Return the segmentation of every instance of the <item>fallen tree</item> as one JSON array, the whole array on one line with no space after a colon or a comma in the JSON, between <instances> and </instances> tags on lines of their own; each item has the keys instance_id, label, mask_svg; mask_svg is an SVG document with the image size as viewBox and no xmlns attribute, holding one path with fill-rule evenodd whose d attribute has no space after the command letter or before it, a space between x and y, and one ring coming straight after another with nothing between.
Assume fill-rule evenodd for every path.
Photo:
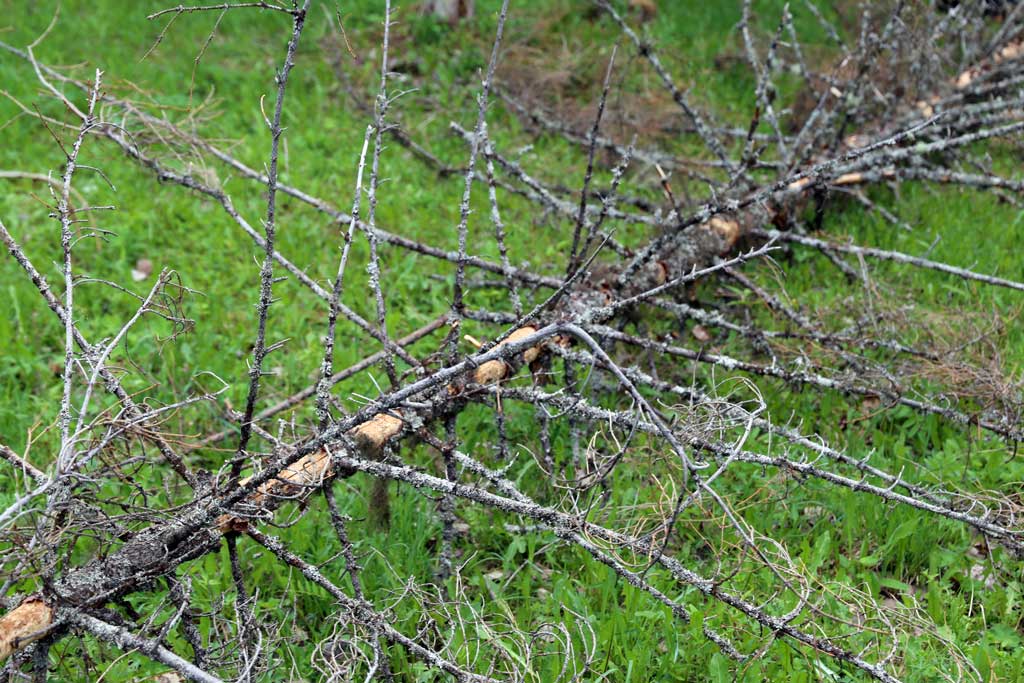
<instances>
[{"instance_id":1,"label":"fallen tree","mask_svg":"<svg viewBox=\"0 0 1024 683\"><path fill-rule=\"evenodd\" d=\"M308 3L288 7L265 3L170 9L153 17L199 11L272 11L292 24L271 113L263 112L272 145L264 171L255 170L195 132L102 89L102 74L83 82L37 61L32 50L0 45L26 63L75 123L22 106L46 125L74 133L52 211L61 226L63 296L57 296L2 222L0 237L65 329L59 453L39 468L8 449L3 454L23 476L24 489L1 515L7 614L0 619L0 655L11 672L30 667L45 677L50 646L77 630L142 653L193 680L253 679L270 670L248 600L236 545L249 540L329 594L347 645L321 653L325 677L390 676L389 646L460 680L536 680L544 650L524 628L512 643L491 636L470 655L458 638L405 634L388 610L360 589L358 563L330 487L357 472L431 491L440 498L439 599L422 610L436 632L489 626L449 584L458 583L456 505L475 505L501 512L511 534L546 534L585 553L689 624L691 592L728 609L734 621L702 624L702 633L740 667L769 654L776 639L819 653L881 681L901 681L907 672L899 644L924 632L950 653L950 677L977 679L973 665L913 609L890 605L816 576L779 541L737 511L749 492L736 472L749 468L852 492L960 525L1017 557L1024 556L1020 503L1012 493L962 490L826 444L814 434L772 423L752 379L735 397L689 379L699 365L909 409L1013 445L1021 439L1019 391L988 405L949 400L947 388L916 382L923 366L952 362L954 356L884 335L829 328L744 274L744 268L792 246L820 253L853 283L871 284L844 258L881 259L995 287L1024 290L1022 283L959 266L808 234L840 193L884 213L862 188L914 181L1019 196L1022 183L991 171L981 144L1011 140L1024 129L1019 10L995 24L981 7L922 11L910 22L901 2L867 9L857 41L848 45L833 31L840 55L831 71L817 72L805 62L788 9L762 50L745 3L739 32L757 85L748 126L730 129L690 100L650 45L610 3L596 2L661 83L702 154L693 159L600 134L616 66L612 56L590 131L575 131L502 89L501 98L527 123L579 146L587 161L581 188L564 192L497 148L487 126L509 2L502 5L473 129L451 124L470 150L464 168L452 169L391 121L389 22L384 24L379 89L368 114L352 207L348 211L278 178L289 79L309 16ZM247 399L235 432L212 434L197 444L177 444L159 428L166 415L218 400L218 391L184 396L154 409L127 392L110 359L128 330L147 315L184 327L177 275L163 272L132 318L112 337L96 344L84 338L74 316L74 236L85 210L70 203L81 148L94 139L117 147L148 176L215 202L262 251ZM463 184L455 251L419 242L404 225L390 231L378 226L379 161L389 137ZM283 346L267 341L275 285L282 269L307 288L326 310L323 361L313 387L259 413L267 357ZM415 357L389 330L380 249L383 244L455 266L450 306L425 333L448 327L431 358ZM345 231L335 278L326 288L281 253L275 240L282 194L317 209ZM500 463L469 449L458 420L468 410L488 410L496 422L499 451L510 452L504 403L534 408L541 430L530 445L549 485L531 492ZM564 221L572 232L565 263L546 270L514 266L507 251L502 196L517 196ZM201 634L180 569L226 546L236 586L234 649ZM289 548L287 530L278 539L262 530L284 506L307 510L320 491L344 553L350 590ZM330 389L349 374L332 366L341 324L381 345L354 373L380 362L392 385L352 414L339 412ZM169 145L267 188L262 231L241 213L218 179L162 152ZM696 306L686 289L719 278L735 284L768 309L777 324ZM152 472L174 472L175 482L144 492L158 504L116 515L118 501L98 494L103 484L124 481L116 459L137 459L136 485L145 486ZM745 342L743 357L687 347L658 330L664 321L689 321ZM351 243L365 238L375 321L344 304ZM682 527L700 528L709 519L721 572L705 576L674 552ZM605 508L617 475L627 466L648 468L658 484L636 510ZM500 262L470 255L471 195L486 190ZM316 402L302 439L286 440L268 430L272 417L308 399ZM798 113L777 101L775 78L790 67L814 98L810 111ZM139 592L162 593L176 608L161 626L125 608L125 597ZM238 436L214 475L189 465L192 451ZM509 293L502 307L473 308L474 271ZM645 182L628 174L636 162L657 167L662 202L640 201ZM468 356L459 351L468 320L494 325L495 334ZM440 453L436 474L399 455L399 446ZM566 621L548 641L565 656L579 640ZM644 226L652 235L632 245L615 237L614 226ZM607 187L596 188L600 152L612 155ZM566 679L597 666L585 647ZM191 660L169 648L172 629L192 647ZM821 353L787 362L792 345L810 344ZM561 421L569 435L558 454L550 432ZM642 370L644 353L665 360Z\"/></svg>"}]
</instances>

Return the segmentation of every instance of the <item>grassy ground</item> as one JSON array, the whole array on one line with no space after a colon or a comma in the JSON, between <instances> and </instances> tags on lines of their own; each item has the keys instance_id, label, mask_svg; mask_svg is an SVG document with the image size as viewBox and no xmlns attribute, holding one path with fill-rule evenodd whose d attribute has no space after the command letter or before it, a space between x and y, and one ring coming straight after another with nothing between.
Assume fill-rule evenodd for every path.
<instances>
[{"instance_id":1,"label":"grassy ground","mask_svg":"<svg viewBox=\"0 0 1024 683\"><path fill-rule=\"evenodd\" d=\"M197 327L172 343L163 343L168 327L153 322L135 330L119 359L136 367L135 390L171 375L148 392L154 401L171 399L209 380L199 373L209 371L231 384L225 399L237 407L244 401L246 362L253 334L257 249L219 209L176 187L160 185L103 143L89 142L83 160L105 170L117 193L95 175L81 174L75 188L93 204L117 204L101 225L118 233L107 242L85 241L76 252L80 272L124 283L140 257L177 271L192 290L185 307ZM988 588L974 539L959 526L940 524L859 496L795 483L770 519L749 520L785 541L810 568L876 596L921 604L929 618L992 681L1024 680L1020 566L995 552L1006 568ZM463 563L481 570L465 589L472 599L525 624L568 619L562 605L585 618L597 634L599 667L614 681L683 680L860 680L850 673L829 674L816 656L778 644L769 658L737 670L699 632L703 616L728 625L722 609L684 595L695 617L689 629L588 559L539 537L512 537L477 511L461 510L473 530L460 543ZM193 61L213 26L215 15L182 16L145 60L162 24L144 19L161 2L62 2L59 23L36 53L44 62L103 68L109 88L167 106L169 117L212 92L214 117L200 125L253 167L261 167L270 145L257 107L262 94L271 97L287 29L281 16L247 11L227 14L193 76ZM874 268L878 289L854 296L834 267L799 252L780 259L792 300L839 321L856 308L914 306L907 314L906 339L949 345L989 322L1004 324L993 348L977 350L1011 377L1020 377L1024 330L1017 320L1020 295L886 266ZM1024 469L1003 446L900 409L878 414L864 403L757 382L778 422L797 414L805 427L858 455L872 451L894 471L903 460L920 462L939 479L962 479L973 488L1003 489L1024 477ZM865 244L922 254L936 241L931 258L1024 280L1019 244L1024 237L1024 214L992 197L906 186L896 198L884 190L875 194L915 228L904 232L859 207L836 207L825 228ZM350 203L358 153L367 119L340 88L331 60L339 46L325 7L316 7L286 102L283 178L343 207ZM465 160L465 146L446 131L449 119L470 126L475 114L472 85L487 56L496 2L479 1L479 20L452 31L400 5L395 52L396 70L425 85L396 103L395 116L451 164ZM0 265L0 440L44 467L60 392L61 330L12 259ZM568 111L592 105L615 31L563 0L514 2L508 42L515 68L533 80L547 73L558 105ZM695 97L722 112L747 111L752 82L737 62L736 3L665 3L650 29L682 82L700 84ZM393 144L384 156L379 224L387 229L453 249L461 179L444 180ZM365 555L366 590L378 595L400 589L406 576L427 580L433 575L438 531L433 502L410 491L396 493L390 532L353 530ZM278 598L296 579L243 543L243 557L260 592L260 616L289 630L292 661L282 663L294 680L316 678L307 661L330 619L321 595L305 587L294 605ZM269 360L280 371L267 383L266 403L308 386L318 369L324 309L291 279L277 286L271 339L289 338L288 351ZM445 311L451 291L444 266L430 267L440 278L423 277L423 262L390 248L384 254L391 330L406 334ZM0 216L51 282L58 282L59 230L37 198L48 196L39 182L0 180ZM319 281L329 280L340 244L337 228L308 208L285 198L278 248ZM0 169L60 174L61 152L43 127L0 100ZM512 257L558 273L571 233L557 220L536 217L525 204L510 198L505 205ZM345 30L358 62L343 54L340 63L361 89L371 82L379 56L381 3L362 1L342 6ZM98 285L82 286L78 320L93 340L115 332L133 302ZM0 39L21 47L40 33L51 19L54 3L1 0ZM582 169L580 152L544 136L519 158L543 177L578 185ZM0 53L0 83L16 97L56 114L25 63ZM314 512L287 533L310 561L328 561L338 550ZM212 602L232 584L224 557L207 557L190 570L198 594ZM514 151L531 140L508 113L496 105L489 126L500 148ZM191 435L226 426L220 409L206 408L183 415L167 429ZM254 226L263 212L260 188L233 177L224 186ZM908 642L907 681L939 680L915 672L943 667L928 644ZM355 519L366 515L361 476L339 486L342 504ZM112 665L106 681L138 680L153 669L132 656ZM356 267L348 304L372 319L372 304ZM816 23L797 12L811 55L828 52ZM337 369L363 358L368 346L353 338L337 349ZM679 555L708 570L699 538L683 536ZM339 397L375 392L365 376L339 386ZM760 2L757 17L770 31L783 2ZM399 660L396 667L409 680L435 680L417 665ZM649 125L671 115L664 101L655 99L647 107ZM223 454L210 450L193 455L198 464L214 469ZM486 204L479 202L475 230L486 236ZM479 236L479 255L496 256L492 242ZM479 446L486 446L493 427L480 422ZM553 50L562 57L555 64L532 56ZM946 319L925 318L923 310L949 310ZM765 267L753 273L764 283L777 275ZM356 246L357 266L366 263L365 246ZM422 353L437 348L434 338L416 348ZM533 473L527 463L518 474L527 483ZM757 632L739 638L740 645L756 642ZM754 475L731 486L757 486ZM341 580L336 560L324 569ZM0 506L13 496L0 487ZM645 235L619 235L636 244Z\"/></svg>"}]
</instances>

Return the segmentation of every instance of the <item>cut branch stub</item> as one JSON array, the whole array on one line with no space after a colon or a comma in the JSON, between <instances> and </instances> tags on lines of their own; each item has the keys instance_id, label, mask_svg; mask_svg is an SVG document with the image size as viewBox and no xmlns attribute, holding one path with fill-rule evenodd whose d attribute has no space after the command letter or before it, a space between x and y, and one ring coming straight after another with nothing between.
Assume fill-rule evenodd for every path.
<instances>
[{"instance_id":1,"label":"cut branch stub","mask_svg":"<svg viewBox=\"0 0 1024 683\"><path fill-rule=\"evenodd\" d=\"M379 453L388 440L397 435L401 430L404 423L400 417L401 413L395 411L396 415L386 414L380 414L350 431L349 435L353 440L358 448L365 453L374 454Z\"/></svg>"},{"instance_id":2,"label":"cut branch stub","mask_svg":"<svg viewBox=\"0 0 1024 683\"><path fill-rule=\"evenodd\" d=\"M331 475L331 457L327 448L310 453L282 470L276 477L259 487L243 504L244 509L251 510L252 514L244 517L230 514L221 515L216 522L217 529L222 533L245 531L248 526L248 519L253 516L273 510L280 501L302 498L322 484L325 479ZM347 435L361 456L376 459L388 441L400 434L405 424L399 411L382 413L349 431ZM483 363L472 373L472 381L478 384L490 384L503 380L514 368L504 361L499 359ZM524 339L537 332L537 327L525 326L516 330L496 346L500 347ZM526 349L522 354L522 360L528 364L536 360L540 353L540 345Z\"/></svg>"},{"instance_id":3,"label":"cut branch stub","mask_svg":"<svg viewBox=\"0 0 1024 683\"><path fill-rule=\"evenodd\" d=\"M0 619L0 661L4 660L13 653L44 636L53 619L53 611L44 601L38 598L30 598L21 603L18 607Z\"/></svg>"},{"instance_id":4,"label":"cut branch stub","mask_svg":"<svg viewBox=\"0 0 1024 683\"><path fill-rule=\"evenodd\" d=\"M331 456L326 448L312 452L282 470L278 476L259 487L246 501L244 505L258 513L270 511L276 507L276 501L301 498L321 485L331 473ZM398 435L405 424L399 416L382 413L353 429L348 434L363 457L376 457L388 440ZM217 527L221 533L246 530L248 524L247 519L226 513L218 518ZM247 479L241 482L243 486Z\"/></svg>"},{"instance_id":5,"label":"cut branch stub","mask_svg":"<svg viewBox=\"0 0 1024 683\"><path fill-rule=\"evenodd\" d=\"M510 366L504 360L496 359L482 364L473 372L473 381L478 384L490 384L504 379L510 371ZM497 345L498 347L521 340L537 332L537 328L530 326L524 326L511 333L507 338ZM540 346L535 346L524 351L522 355L523 361L528 364L533 362L540 355Z\"/></svg>"},{"instance_id":6,"label":"cut branch stub","mask_svg":"<svg viewBox=\"0 0 1024 683\"><path fill-rule=\"evenodd\" d=\"M716 216L710 219L707 226L722 239L724 244L721 253L728 253L735 245L741 235L741 229L738 221Z\"/></svg>"}]
</instances>

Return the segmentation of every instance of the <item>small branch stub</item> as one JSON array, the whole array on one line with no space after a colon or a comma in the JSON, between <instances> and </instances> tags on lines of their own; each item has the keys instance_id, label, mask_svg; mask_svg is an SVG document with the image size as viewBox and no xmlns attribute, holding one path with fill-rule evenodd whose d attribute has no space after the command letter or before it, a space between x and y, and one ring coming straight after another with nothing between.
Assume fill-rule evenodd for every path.
<instances>
[{"instance_id":1,"label":"small branch stub","mask_svg":"<svg viewBox=\"0 0 1024 683\"><path fill-rule=\"evenodd\" d=\"M53 611L44 601L38 598L33 598L24 601L16 608L0 619L0 661L3 661L13 653L44 636L53 619Z\"/></svg>"}]
</instances>

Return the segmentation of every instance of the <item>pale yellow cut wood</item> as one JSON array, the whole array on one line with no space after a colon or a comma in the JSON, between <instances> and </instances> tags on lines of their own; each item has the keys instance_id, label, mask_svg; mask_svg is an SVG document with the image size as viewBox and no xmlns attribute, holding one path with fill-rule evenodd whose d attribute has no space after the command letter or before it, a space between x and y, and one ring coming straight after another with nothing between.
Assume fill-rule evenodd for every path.
<instances>
[{"instance_id":1,"label":"pale yellow cut wood","mask_svg":"<svg viewBox=\"0 0 1024 683\"><path fill-rule=\"evenodd\" d=\"M737 221L714 216L708 223L709 227L721 237L724 241L727 249L731 248L740 237L740 227Z\"/></svg>"},{"instance_id":2,"label":"pale yellow cut wood","mask_svg":"<svg viewBox=\"0 0 1024 683\"><path fill-rule=\"evenodd\" d=\"M404 423L400 418L387 414L380 414L350 431L349 435L362 450L370 449L379 450L390 439L400 432Z\"/></svg>"},{"instance_id":3,"label":"pale yellow cut wood","mask_svg":"<svg viewBox=\"0 0 1024 683\"><path fill-rule=\"evenodd\" d=\"M811 182L810 178L805 177L797 180L793 182L788 185L787 189L791 191L796 191L801 190L808 186Z\"/></svg>"},{"instance_id":4,"label":"pale yellow cut wood","mask_svg":"<svg viewBox=\"0 0 1024 683\"><path fill-rule=\"evenodd\" d=\"M475 370L473 376L473 381L478 384L490 384L504 379L510 367L502 360L493 360L484 363ZM518 341L536 333L537 329L531 326L525 326L516 330L507 338L498 344L496 348ZM522 355L524 362L529 363L533 362L540 354L540 346L535 346L524 351Z\"/></svg>"},{"instance_id":5,"label":"pale yellow cut wood","mask_svg":"<svg viewBox=\"0 0 1024 683\"><path fill-rule=\"evenodd\" d=\"M251 506L259 506L265 503L268 497L281 498L299 498L321 484L330 473L330 456L326 450L322 449L307 455L283 469L275 478L263 484L245 502ZM381 449L388 440L400 432L404 423L399 417L387 414L380 414L347 432L364 456L371 456ZM243 530L246 524L245 520L232 515L221 515L217 521L217 527L223 533L235 530Z\"/></svg>"},{"instance_id":6,"label":"pale yellow cut wood","mask_svg":"<svg viewBox=\"0 0 1024 683\"><path fill-rule=\"evenodd\" d=\"M53 616L52 609L39 599L30 599L23 602L16 608L0 619L0 661L4 660L14 652L43 636L46 629L51 625Z\"/></svg>"}]
</instances>

